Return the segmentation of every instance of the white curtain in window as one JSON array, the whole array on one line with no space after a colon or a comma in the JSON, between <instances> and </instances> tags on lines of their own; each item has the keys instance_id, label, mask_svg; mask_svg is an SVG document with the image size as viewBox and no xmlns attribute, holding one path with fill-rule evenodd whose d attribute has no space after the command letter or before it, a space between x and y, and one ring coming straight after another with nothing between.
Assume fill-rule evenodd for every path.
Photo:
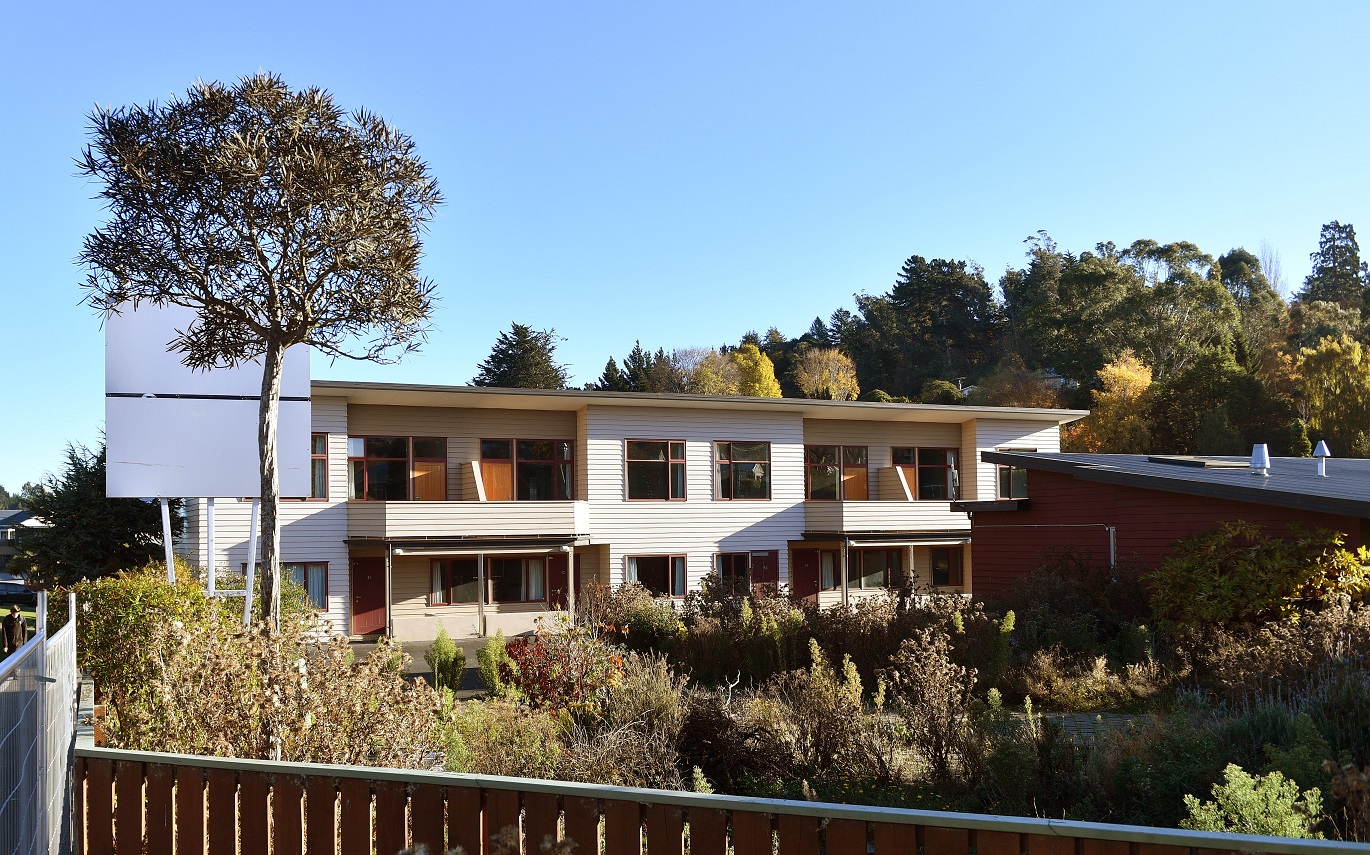
<instances>
[{"instance_id":1,"label":"white curtain in window","mask_svg":"<svg viewBox=\"0 0 1370 855\"><path fill-rule=\"evenodd\" d=\"M326 566L321 564L309 564L307 568L307 590L310 602L314 607L322 610L327 608L326 597Z\"/></svg>"},{"instance_id":2,"label":"white curtain in window","mask_svg":"<svg viewBox=\"0 0 1370 855\"><path fill-rule=\"evenodd\" d=\"M835 569L834 554L829 552L821 552L821 589L826 590L830 590L836 587L835 578Z\"/></svg>"},{"instance_id":3,"label":"white curtain in window","mask_svg":"<svg viewBox=\"0 0 1370 855\"><path fill-rule=\"evenodd\" d=\"M435 604L444 604L447 602L445 589L443 585L443 562L433 561L432 566L431 591L431 602Z\"/></svg>"},{"instance_id":4,"label":"white curtain in window","mask_svg":"<svg viewBox=\"0 0 1370 855\"><path fill-rule=\"evenodd\" d=\"M674 557L671 559L672 569L672 578L671 583L673 587L672 592L674 596L684 596L685 592L686 574L686 563L684 557Z\"/></svg>"},{"instance_id":5,"label":"white curtain in window","mask_svg":"<svg viewBox=\"0 0 1370 855\"><path fill-rule=\"evenodd\" d=\"M539 601L545 598L545 563L542 558L527 559L524 581L523 601Z\"/></svg>"},{"instance_id":6,"label":"white curtain in window","mask_svg":"<svg viewBox=\"0 0 1370 855\"><path fill-rule=\"evenodd\" d=\"M627 558L627 582L638 582L638 571L637 558Z\"/></svg>"}]
</instances>

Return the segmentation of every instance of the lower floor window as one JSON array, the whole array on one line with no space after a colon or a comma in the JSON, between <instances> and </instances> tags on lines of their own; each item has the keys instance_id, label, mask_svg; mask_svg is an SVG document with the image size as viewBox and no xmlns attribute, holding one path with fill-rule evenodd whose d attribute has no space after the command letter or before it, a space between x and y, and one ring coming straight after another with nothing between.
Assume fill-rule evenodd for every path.
<instances>
[{"instance_id":1,"label":"lower floor window","mask_svg":"<svg viewBox=\"0 0 1370 855\"><path fill-rule=\"evenodd\" d=\"M717 566L723 591L736 595L749 593L749 553L732 553L717 555Z\"/></svg>"},{"instance_id":2,"label":"lower floor window","mask_svg":"<svg viewBox=\"0 0 1370 855\"><path fill-rule=\"evenodd\" d=\"M932 582L934 586L963 586L963 550L961 546L951 548L932 548L930 552Z\"/></svg>"},{"instance_id":3,"label":"lower floor window","mask_svg":"<svg viewBox=\"0 0 1370 855\"><path fill-rule=\"evenodd\" d=\"M546 561L540 557L495 557L487 559L489 583L490 602L536 602L545 600Z\"/></svg>"},{"instance_id":4,"label":"lower floor window","mask_svg":"<svg viewBox=\"0 0 1370 855\"><path fill-rule=\"evenodd\" d=\"M686 556L660 556L635 556L627 558L627 581L639 583L655 596L669 596L684 597L686 588Z\"/></svg>"},{"instance_id":5,"label":"lower floor window","mask_svg":"<svg viewBox=\"0 0 1370 855\"><path fill-rule=\"evenodd\" d=\"M306 563L287 563L283 565L285 573L297 584L305 589L310 606L316 609L327 610L327 562L308 562Z\"/></svg>"},{"instance_id":6,"label":"lower floor window","mask_svg":"<svg viewBox=\"0 0 1370 855\"><path fill-rule=\"evenodd\" d=\"M327 610L327 562L282 562L280 565L283 578L288 578L305 590L308 603L312 609ZM254 566L260 580L261 565L258 561ZM245 562L240 565L244 576L248 570Z\"/></svg>"},{"instance_id":7,"label":"lower floor window","mask_svg":"<svg viewBox=\"0 0 1370 855\"><path fill-rule=\"evenodd\" d=\"M840 587L840 578L837 572L838 560L838 553L834 551L822 550L820 554L820 572L819 576L820 590L826 591L835 590Z\"/></svg>"},{"instance_id":8,"label":"lower floor window","mask_svg":"<svg viewBox=\"0 0 1370 855\"><path fill-rule=\"evenodd\" d=\"M430 605L471 604L477 602L479 591L478 559L474 557L432 561L432 579L430 593Z\"/></svg>"},{"instance_id":9,"label":"lower floor window","mask_svg":"<svg viewBox=\"0 0 1370 855\"><path fill-rule=\"evenodd\" d=\"M898 585L902 576L902 549L858 549L849 552L848 576L848 587L855 589L873 589Z\"/></svg>"}]
</instances>

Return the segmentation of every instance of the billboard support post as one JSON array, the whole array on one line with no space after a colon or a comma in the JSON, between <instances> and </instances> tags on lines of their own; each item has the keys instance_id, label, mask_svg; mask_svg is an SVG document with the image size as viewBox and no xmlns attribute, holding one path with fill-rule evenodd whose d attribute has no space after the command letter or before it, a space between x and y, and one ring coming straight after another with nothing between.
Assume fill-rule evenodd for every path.
<instances>
[{"instance_id":1,"label":"billboard support post","mask_svg":"<svg viewBox=\"0 0 1370 855\"><path fill-rule=\"evenodd\" d=\"M216 553L215 520L214 512L215 508L215 498L207 498L207 505L207 585L207 590L210 597L216 596Z\"/></svg>"},{"instance_id":2,"label":"billboard support post","mask_svg":"<svg viewBox=\"0 0 1370 855\"><path fill-rule=\"evenodd\" d=\"M250 626L253 601L254 580L257 560L260 498L253 498L252 503L250 520L249 547L245 575L245 590L244 627Z\"/></svg>"},{"instance_id":3,"label":"billboard support post","mask_svg":"<svg viewBox=\"0 0 1370 855\"><path fill-rule=\"evenodd\" d=\"M168 498L161 498L160 501L168 583L174 586L176 581L174 563L174 554L172 536L172 529L170 515L169 502Z\"/></svg>"}]
</instances>

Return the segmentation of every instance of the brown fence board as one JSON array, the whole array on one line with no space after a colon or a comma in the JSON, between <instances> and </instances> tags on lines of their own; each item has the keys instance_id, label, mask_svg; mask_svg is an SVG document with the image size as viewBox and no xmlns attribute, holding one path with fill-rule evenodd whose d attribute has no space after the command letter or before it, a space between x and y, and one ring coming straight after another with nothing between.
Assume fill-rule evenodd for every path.
<instances>
[{"instance_id":1,"label":"brown fence board","mask_svg":"<svg viewBox=\"0 0 1370 855\"><path fill-rule=\"evenodd\" d=\"M782 814L778 818L779 855L819 855L819 836L820 820L816 817L789 815Z\"/></svg>"},{"instance_id":2,"label":"brown fence board","mask_svg":"<svg viewBox=\"0 0 1370 855\"><path fill-rule=\"evenodd\" d=\"M85 813L87 822L86 855L112 855L114 851L114 829L113 766L112 761L92 758L86 761L86 802Z\"/></svg>"},{"instance_id":3,"label":"brown fence board","mask_svg":"<svg viewBox=\"0 0 1370 855\"><path fill-rule=\"evenodd\" d=\"M372 804L371 783L365 779L345 778L339 781L340 802L339 819L340 833L339 838L341 855L372 855Z\"/></svg>"},{"instance_id":4,"label":"brown fence board","mask_svg":"<svg viewBox=\"0 0 1370 855\"><path fill-rule=\"evenodd\" d=\"M1005 832L978 830L976 834L975 843L978 855L1021 855L1025 850L1019 833Z\"/></svg>"},{"instance_id":5,"label":"brown fence board","mask_svg":"<svg viewBox=\"0 0 1370 855\"><path fill-rule=\"evenodd\" d=\"M918 850L917 826L892 823L882 823L873 823L874 852L878 855L899 855L899 853L914 853Z\"/></svg>"},{"instance_id":6,"label":"brown fence board","mask_svg":"<svg viewBox=\"0 0 1370 855\"><path fill-rule=\"evenodd\" d=\"M648 855L684 855L684 813L681 807L673 805L654 804L646 806L646 848Z\"/></svg>"},{"instance_id":7,"label":"brown fence board","mask_svg":"<svg viewBox=\"0 0 1370 855\"><path fill-rule=\"evenodd\" d=\"M336 787L333 779L320 776L309 776L306 781L306 851L312 855L332 855L336 850Z\"/></svg>"},{"instance_id":8,"label":"brown fence board","mask_svg":"<svg viewBox=\"0 0 1370 855\"><path fill-rule=\"evenodd\" d=\"M969 855L969 832L963 829L954 829L928 826L924 828L924 839L925 855Z\"/></svg>"},{"instance_id":9,"label":"brown fence board","mask_svg":"<svg viewBox=\"0 0 1370 855\"><path fill-rule=\"evenodd\" d=\"M641 855L642 847L642 816L640 803L617 800L604 800L605 834L604 848L607 855Z\"/></svg>"},{"instance_id":10,"label":"brown fence board","mask_svg":"<svg viewBox=\"0 0 1370 855\"><path fill-rule=\"evenodd\" d=\"M86 785L88 770L85 758L77 757L74 762L74 775L73 784L74 794L73 803L74 849L78 854L86 851L86 833L85 817Z\"/></svg>"},{"instance_id":11,"label":"brown fence board","mask_svg":"<svg viewBox=\"0 0 1370 855\"><path fill-rule=\"evenodd\" d=\"M448 847L453 848L460 846L470 855L477 855L484 850L481 835L481 790L476 787L446 787L447 809Z\"/></svg>"},{"instance_id":12,"label":"brown fence board","mask_svg":"<svg viewBox=\"0 0 1370 855\"><path fill-rule=\"evenodd\" d=\"M1075 838L1040 834L1028 834L1027 839L1027 852L1031 855L1075 855Z\"/></svg>"},{"instance_id":13,"label":"brown fence board","mask_svg":"<svg viewBox=\"0 0 1370 855\"><path fill-rule=\"evenodd\" d=\"M557 795L549 793L525 793L523 798L526 851L538 853L543 842L549 836L555 841L558 836L559 811Z\"/></svg>"},{"instance_id":14,"label":"brown fence board","mask_svg":"<svg viewBox=\"0 0 1370 855\"><path fill-rule=\"evenodd\" d=\"M210 855L236 855L238 822L237 807L237 787L236 774L232 769L208 769L208 813L207 826L209 850Z\"/></svg>"},{"instance_id":15,"label":"brown fence board","mask_svg":"<svg viewBox=\"0 0 1370 855\"><path fill-rule=\"evenodd\" d=\"M407 808L408 798L407 787L403 782L391 781L379 781L374 784L375 794L375 848L378 855L394 855L407 847Z\"/></svg>"},{"instance_id":16,"label":"brown fence board","mask_svg":"<svg viewBox=\"0 0 1370 855\"><path fill-rule=\"evenodd\" d=\"M175 769L165 764L148 764L145 772L146 826L146 852L150 855L174 855L173 792Z\"/></svg>"},{"instance_id":17,"label":"brown fence board","mask_svg":"<svg viewBox=\"0 0 1370 855\"><path fill-rule=\"evenodd\" d=\"M245 853L258 852L264 853L268 851L269 841L268 808L269 782L266 773L253 771L242 771L239 775L239 812L241 851Z\"/></svg>"},{"instance_id":18,"label":"brown fence board","mask_svg":"<svg viewBox=\"0 0 1370 855\"><path fill-rule=\"evenodd\" d=\"M575 855L597 855L600 851L599 842L599 812L598 799L568 796L563 801L563 809L565 816L565 837L576 844Z\"/></svg>"},{"instance_id":19,"label":"brown fence board","mask_svg":"<svg viewBox=\"0 0 1370 855\"><path fill-rule=\"evenodd\" d=\"M273 782L271 804L273 855L300 855L303 851L303 825L304 787L302 777L291 775L278 775Z\"/></svg>"},{"instance_id":20,"label":"brown fence board","mask_svg":"<svg viewBox=\"0 0 1370 855\"><path fill-rule=\"evenodd\" d=\"M412 787L410 801L411 841L415 848L422 844L431 852L439 853L447 851L445 840L444 796L441 786L431 784L417 784Z\"/></svg>"},{"instance_id":21,"label":"brown fence board","mask_svg":"<svg viewBox=\"0 0 1370 855\"><path fill-rule=\"evenodd\" d=\"M688 816L691 844L691 855L727 855L728 845L727 839L728 817L722 810L700 809L691 807Z\"/></svg>"},{"instance_id":22,"label":"brown fence board","mask_svg":"<svg viewBox=\"0 0 1370 855\"><path fill-rule=\"evenodd\" d=\"M867 830L866 823L862 821L842 819L830 819L826 831L826 855L865 855L867 851Z\"/></svg>"},{"instance_id":23,"label":"brown fence board","mask_svg":"<svg viewBox=\"0 0 1370 855\"><path fill-rule=\"evenodd\" d=\"M519 792L512 790L491 790L483 790L484 836L484 851L488 851L491 838L502 833L507 828L511 828L516 836L521 834Z\"/></svg>"},{"instance_id":24,"label":"brown fence board","mask_svg":"<svg viewBox=\"0 0 1370 855\"><path fill-rule=\"evenodd\" d=\"M190 766L177 766L175 774L175 827L177 855L204 855L206 844L205 827L206 809L206 786L204 769Z\"/></svg>"},{"instance_id":25,"label":"brown fence board","mask_svg":"<svg viewBox=\"0 0 1370 855\"><path fill-rule=\"evenodd\" d=\"M773 849L772 823L770 814L733 810L732 815L733 843L735 853L761 853L761 855L770 855Z\"/></svg>"},{"instance_id":26,"label":"brown fence board","mask_svg":"<svg viewBox=\"0 0 1370 855\"><path fill-rule=\"evenodd\" d=\"M143 788L144 764L139 762L119 761L115 767L115 852L141 855L143 848L143 830L144 802Z\"/></svg>"},{"instance_id":27,"label":"brown fence board","mask_svg":"<svg viewBox=\"0 0 1370 855\"><path fill-rule=\"evenodd\" d=\"M1081 855L1130 855L1131 848L1129 842L1118 840L1104 840L1084 838L1079 838Z\"/></svg>"}]
</instances>

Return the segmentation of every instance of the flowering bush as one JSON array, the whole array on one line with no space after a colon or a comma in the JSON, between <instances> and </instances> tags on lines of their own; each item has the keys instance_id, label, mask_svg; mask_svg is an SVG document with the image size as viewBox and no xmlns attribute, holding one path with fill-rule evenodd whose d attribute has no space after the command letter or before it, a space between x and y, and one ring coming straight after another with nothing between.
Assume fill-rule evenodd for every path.
<instances>
[{"instance_id":1,"label":"flowering bush","mask_svg":"<svg viewBox=\"0 0 1370 855\"><path fill-rule=\"evenodd\" d=\"M574 625L563 615L558 615L551 626L541 623L534 637L514 639L506 643L507 660L500 667L500 682L514 688L534 709L569 710L573 715L595 717L601 713L605 698L602 691L621 683L623 676L623 658L616 648L600 639L594 631L582 625Z\"/></svg>"}]
</instances>

